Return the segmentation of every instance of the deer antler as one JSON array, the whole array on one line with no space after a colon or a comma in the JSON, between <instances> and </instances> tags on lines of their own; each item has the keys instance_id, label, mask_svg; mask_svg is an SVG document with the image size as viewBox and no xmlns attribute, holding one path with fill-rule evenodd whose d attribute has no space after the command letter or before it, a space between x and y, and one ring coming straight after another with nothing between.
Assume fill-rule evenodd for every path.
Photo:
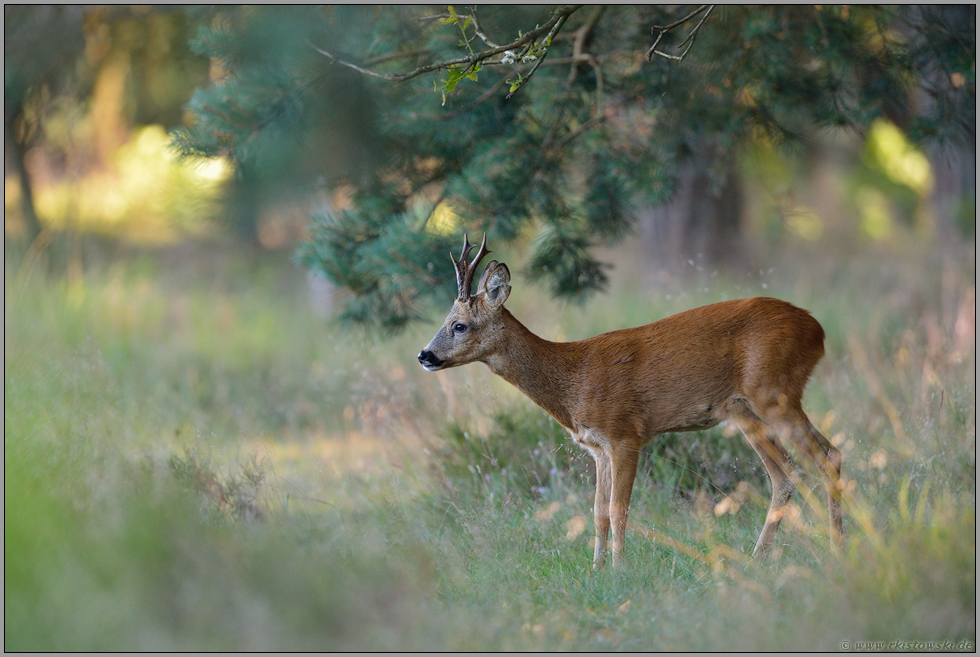
<instances>
[{"instance_id":1,"label":"deer antler","mask_svg":"<svg viewBox=\"0 0 980 657\"><path fill-rule=\"evenodd\" d=\"M474 259L469 263L467 263L468 253L476 246L470 244L466 235L464 233L464 241L460 259L457 261L450 252L450 256L455 268L458 287L458 300L463 301L470 300L473 277L479 263L490 251L486 249L486 234L484 234L482 243Z\"/></svg>"}]
</instances>

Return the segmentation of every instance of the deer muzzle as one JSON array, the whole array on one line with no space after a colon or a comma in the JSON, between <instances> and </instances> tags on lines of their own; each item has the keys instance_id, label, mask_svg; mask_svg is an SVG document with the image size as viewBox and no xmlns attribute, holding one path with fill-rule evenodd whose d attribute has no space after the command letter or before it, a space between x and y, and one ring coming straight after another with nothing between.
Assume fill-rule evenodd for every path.
<instances>
[{"instance_id":1,"label":"deer muzzle","mask_svg":"<svg viewBox=\"0 0 980 657\"><path fill-rule=\"evenodd\" d=\"M427 349L423 349L418 356L418 360L423 368L428 371L436 371L442 369L445 364L443 360L439 359L435 354Z\"/></svg>"}]
</instances>

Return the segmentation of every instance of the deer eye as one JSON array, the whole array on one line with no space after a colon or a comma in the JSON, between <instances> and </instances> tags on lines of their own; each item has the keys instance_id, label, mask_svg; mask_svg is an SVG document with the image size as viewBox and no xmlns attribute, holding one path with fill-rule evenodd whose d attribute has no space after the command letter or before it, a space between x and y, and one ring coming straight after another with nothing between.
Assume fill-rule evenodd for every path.
<instances>
[{"instance_id":1,"label":"deer eye","mask_svg":"<svg viewBox=\"0 0 980 657\"><path fill-rule=\"evenodd\" d=\"M457 334L461 334L467 330L467 325L460 323L455 323L452 327L453 332Z\"/></svg>"}]
</instances>

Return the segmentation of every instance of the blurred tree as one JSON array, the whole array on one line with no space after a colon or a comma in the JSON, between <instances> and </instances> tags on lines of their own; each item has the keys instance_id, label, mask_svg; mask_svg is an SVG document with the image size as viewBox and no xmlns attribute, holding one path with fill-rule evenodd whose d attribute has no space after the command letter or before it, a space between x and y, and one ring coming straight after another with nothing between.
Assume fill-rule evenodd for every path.
<instances>
[{"instance_id":1,"label":"blurred tree","mask_svg":"<svg viewBox=\"0 0 980 657\"><path fill-rule=\"evenodd\" d=\"M41 106L46 89L48 95L63 88L71 74L70 65L84 49L84 39L82 30L83 12L77 7L55 6L4 5L5 46L4 51L5 84L4 89L4 138L5 154L16 170L20 189L21 211L26 227L26 237L32 243L41 229L35 209L30 177L25 161L26 152L38 138Z\"/></svg>"},{"instance_id":2,"label":"blurred tree","mask_svg":"<svg viewBox=\"0 0 980 657\"><path fill-rule=\"evenodd\" d=\"M900 7L826 6L704 7L636 6L492 7L436 12L409 7L219 8L193 46L220 64L222 75L212 86L198 91L189 106L197 123L175 134L175 146L191 155L231 154L254 188L283 186L287 179L347 190L350 205L313 217L311 234L298 253L299 260L350 292L345 318L371 325L398 328L417 315L418 301L451 293L454 278L445 256L464 230L489 232L491 245L533 235L527 275L548 285L555 296L579 298L606 285L606 265L593 258L594 246L617 243L634 230L637 207L660 207L684 245L717 260L736 249L739 232L737 154L749 142L799 147L819 128L862 130L883 115L906 126L914 136L973 143L975 136L975 12L938 35L928 14ZM946 80L932 108L924 108L915 95L937 63Z\"/></svg>"},{"instance_id":3,"label":"blurred tree","mask_svg":"<svg viewBox=\"0 0 980 657\"><path fill-rule=\"evenodd\" d=\"M4 8L5 47L4 138L6 155L19 177L21 209L30 241L42 230L34 206L31 173L24 159L30 149L41 144L58 160L73 160L80 169L106 167L114 151L125 141L133 125L160 124L170 129L183 121L183 108L195 87L205 83L209 62L190 52L188 42L194 19L194 13L136 7L78 7L39 5L9 5ZM86 132L77 128L81 116L92 123L84 144L51 133Z\"/></svg>"},{"instance_id":4,"label":"blurred tree","mask_svg":"<svg viewBox=\"0 0 980 657\"><path fill-rule=\"evenodd\" d=\"M261 204L287 199L326 180L335 181L374 170L380 163L382 136L372 110L372 97L362 76L352 71L329 66L309 43L324 36L337 39L349 29L365 36L367 26L356 23L370 15L355 7L320 8L306 7L215 7L190 43L193 51L210 59L213 84L196 92L187 106L197 121L189 127L175 132L175 143L182 154L209 157L229 155L238 166L230 207L239 234L254 237Z\"/></svg>"},{"instance_id":5,"label":"blurred tree","mask_svg":"<svg viewBox=\"0 0 980 657\"><path fill-rule=\"evenodd\" d=\"M903 14L903 31L908 37L910 58L919 84L915 100L915 114L907 125L902 125L916 141L925 142L929 147L936 183L931 200L941 221L946 220L945 230L956 228L970 237L975 237L976 217L975 204L976 180L975 5L945 5L922 5L911 7Z\"/></svg>"}]
</instances>

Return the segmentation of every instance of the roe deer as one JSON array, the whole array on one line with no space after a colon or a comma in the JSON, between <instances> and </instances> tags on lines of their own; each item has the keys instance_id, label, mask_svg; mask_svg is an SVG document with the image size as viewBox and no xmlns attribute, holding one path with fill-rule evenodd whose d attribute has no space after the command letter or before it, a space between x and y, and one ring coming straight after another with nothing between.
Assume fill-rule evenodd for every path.
<instances>
[{"instance_id":1,"label":"roe deer","mask_svg":"<svg viewBox=\"0 0 980 657\"><path fill-rule=\"evenodd\" d=\"M705 429L727 420L736 424L765 465L773 491L767 515L753 554L767 550L795 487L797 469L779 439L789 439L816 462L824 478L833 539L840 540L842 525L839 485L841 454L810 422L800 402L811 371L824 353L824 329L808 312L781 300L760 297L721 302L683 312L641 327L618 330L576 342L554 343L534 335L503 307L511 291L509 269L492 259L481 276L476 294L471 294L473 274L486 253L486 235L473 262L466 262L472 247L465 237L460 261L453 259L459 292L445 323L417 358L428 372L479 361L523 392L569 430L573 439L592 454L596 467L594 568L602 566L611 524L613 566L621 565L629 505L641 447L647 440L662 433Z\"/></svg>"}]
</instances>

